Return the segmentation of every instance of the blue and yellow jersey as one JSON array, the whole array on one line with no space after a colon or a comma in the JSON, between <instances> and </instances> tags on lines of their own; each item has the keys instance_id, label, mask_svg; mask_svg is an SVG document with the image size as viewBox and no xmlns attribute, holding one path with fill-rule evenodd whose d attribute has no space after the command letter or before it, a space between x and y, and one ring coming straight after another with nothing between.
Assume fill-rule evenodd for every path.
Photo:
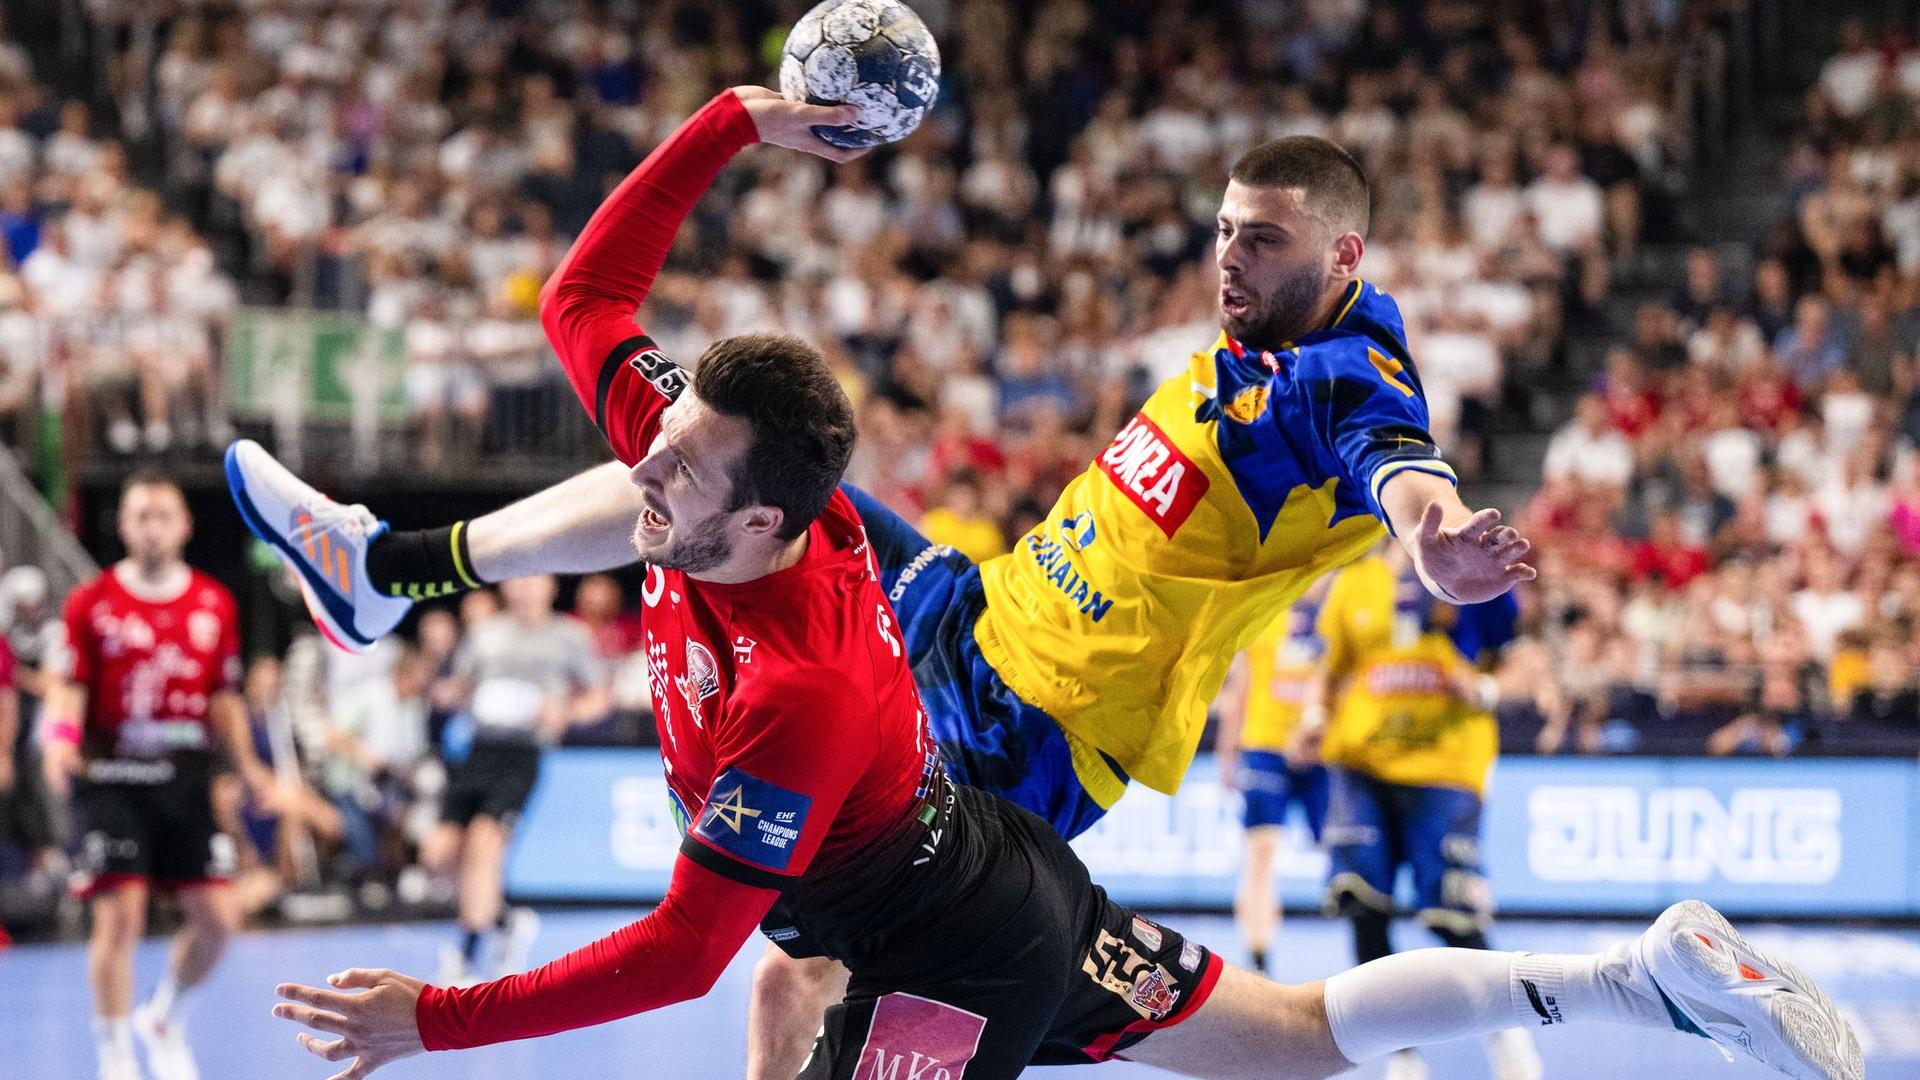
<instances>
[{"instance_id":1,"label":"blue and yellow jersey","mask_svg":"<svg viewBox=\"0 0 1920 1080\"><path fill-rule=\"evenodd\" d=\"M1101 805L1111 805L1124 790L1123 774L1169 794L1178 788L1199 742L1208 704L1221 688L1231 659L1319 576L1362 555L1382 534L1379 491L1386 478L1409 468L1453 478L1427 433L1428 415L1395 302L1371 284L1355 281L1331 323L1275 354L1250 353L1224 335L1192 357L1187 371L1163 384L1084 473L1067 485L1049 516L1005 554L981 566L987 601L974 635L987 661L1022 699L1050 713L1070 739L1080 780Z\"/></svg>"},{"instance_id":2,"label":"blue and yellow jersey","mask_svg":"<svg viewBox=\"0 0 1920 1080\"><path fill-rule=\"evenodd\" d=\"M1317 617L1323 599L1309 591L1281 618L1260 634L1246 651L1248 684L1240 743L1242 750L1283 752L1301 717L1309 690L1320 671L1320 660L1325 647L1318 636Z\"/></svg>"},{"instance_id":3,"label":"blue and yellow jersey","mask_svg":"<svg viewBox=\"0 0 1920 1080\"><path fill-rule=\"evenodd\" d=\"M1410 569L1396 573L1382 557L1371 557L1344 569L1334 579L1317 625L1325 646L1324 661L1330 673L1346 681L1333 707L1322 746L1323 760L1394 784L1458 788L1482 794L1497 750L1497 730L1493 714L1460 697L1458 681L1477 676L1477 667L1461 652L1447 626L1437 625L1430 613L1433 602Z\"/></svg>"}]
</instances>

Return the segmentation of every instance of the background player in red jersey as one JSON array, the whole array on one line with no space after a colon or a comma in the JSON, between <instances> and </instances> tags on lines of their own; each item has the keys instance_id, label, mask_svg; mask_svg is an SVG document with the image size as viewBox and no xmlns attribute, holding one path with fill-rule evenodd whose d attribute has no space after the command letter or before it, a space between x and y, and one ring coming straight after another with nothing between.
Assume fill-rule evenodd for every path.
<instances>
[{"instance_id":1,"label":"background player in red jersey","mask_svg":"<svg viewBox=\"0 0 1920 1080\"><path fill-rule=\"evenodd\" d=\"M70 594L65 611L69 668L47 695L44 764L50 789L71 798L81 842L80 869L93 920L89 959L101 1080L140 1080L132 1043L136 1032L146 1046L151 1071L158 1080L191 1080L198 1075L184 1036L185 1005L221 955L240 917L227 877L233 872L234 845L217 826L210 797L215 743L223 740L256 798L270 798L275 780L254 754L239 693L239 648L236 605L225 587L182 561L192 523L181 490L161 474L144 470L131 476L122 492L117 526L128 556ZM144 931L151 887L173 890L187 920L174 945L169 968L149 1002L133 1013L133 950Z\"/></svg>"}]
</instances>

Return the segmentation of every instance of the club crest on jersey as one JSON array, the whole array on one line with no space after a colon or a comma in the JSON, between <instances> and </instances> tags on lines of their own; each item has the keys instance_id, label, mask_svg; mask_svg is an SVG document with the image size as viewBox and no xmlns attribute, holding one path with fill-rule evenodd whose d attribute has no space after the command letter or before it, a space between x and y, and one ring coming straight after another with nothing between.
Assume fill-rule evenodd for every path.
<instances>
[{"instance_id":1,"label":"club crest on jersey","mask_svg":"<svg viewBox=\"0 0 1920 1080\"><path fill-rule=\"evenodd\" d=\"M1208 477L1145 413L1134 416L1097 460L1098 466L1120 492L1150 518L1168 538L1173 536L1205 495L1210 484Z\"/></svg>"},{"instance_id":2,"label":"club crest on jersey","mask_svg":"<svg viewBox=\"0 0 1920 1080\"><path fill-rule=\"evenodd\" d=\"M686 703L695 728L703 728L702 703L719 692L719 681L716 662L711 652L699 642L688 641L686 653L686 674L675 678L674 682Z\"/></svg>"},{"instance_id":3,"label":"club crest on jersey","mask_svg":"<svg viewBox=\"0 0 1920 1080\"><path fill-rule=\"evenodd\" d=\"M1060 525L1061 536L1066 545L1076 551L1083 551L1092 546L1096 538L1096 532L1094 518L1091 510L1083 510L1072 518L1062 521Z\"/></svg>"},{"instance_id":4,"label":"club crest on jersey","mask_svg":"<svg viewBox=\"0 0 1920 1080\"><path fill-rule=\"evenodd\" d=\"M218 648L222 627L221 619L215 611L200 609L190 613L187 618L187 630L193 649L202 652L213 652Z\"/></svg>"},{"instance_id":5,"label":"club crest on jersey","mask_svg":"<svg viewBox=\"0 0 1920 1080\"><path fill-rule=\"evenodd\" d=\"M1222 410L1224 415L1235 422L1244 425L1252 424L1266 413L1269 404L1270 392L1266 384L1255 384L1243 388Z\"/></svg>"},{"instance_id":6,"label":"club crest on jersey","mask_svg":"<svg viewBox=\"0 0 1920 1080\"><path fill-rule=\"evenodd\" d=\"M1130 997L1131 1004L1140 1012L1155 1021L1163 1020L1171 1011L1177 1002L1181 992L1171 987L1171 977L1165 968L1156 964L1136 977Z\"/></svg>"}]
</instances>

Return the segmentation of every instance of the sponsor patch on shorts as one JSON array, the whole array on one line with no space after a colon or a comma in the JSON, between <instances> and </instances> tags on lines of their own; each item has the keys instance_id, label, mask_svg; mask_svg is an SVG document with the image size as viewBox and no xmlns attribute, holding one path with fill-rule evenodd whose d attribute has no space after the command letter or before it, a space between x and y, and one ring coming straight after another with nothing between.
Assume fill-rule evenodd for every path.
<instances>
[{"instance_id":1,"label":"sponsor patch on shorts","mask_svg":"<svg viewBox=\"0 0 1920 1080\"><path fill-rule=\"evenodd\" d=\"M1186 971L1190 973L1196 971L1202 958L1202 950L1198 943L1191 941L1185 941L1182 946L1178 964Z\"/></svg>"},{"instance_id":2,"label":"sponsor patch on shorts","mask_svg":"<svg viewBox=\"0 0 1920 1080\"><path fill-rule=\"evenodd\" d=\"M729 768L714 781L694 832L697 836L730 855L769 870L785 871L799 839L812 798L759 779L737 768Z\"/></svg>"},{"instance_id":3,"label":"sponsor patch on shorts","mask_svg":"<svg viewBox=\"0 0 1920 1080\"><path fill-rule=\"evenodd\" d=\"M911 994L895 992L878 999L852 1080L902 1080L907 1076L963 1080L967 1065L976 1053L987 1018L955 1006Z\"/></svg>"},{"instance_id":4,"label":"sponsor patch on shorts","mask_svg":"<svg viewBox=\"0 0 1920 1080\"><path fill-rule=\"evenodd\" d=\"M1148 952L1157 952L1163 944L1163 938L1160 929L1153 924L1143 918L1137 916L1132 919L1132 932L1135 938L1143 944Z\"/></svg>"}]
</instances>

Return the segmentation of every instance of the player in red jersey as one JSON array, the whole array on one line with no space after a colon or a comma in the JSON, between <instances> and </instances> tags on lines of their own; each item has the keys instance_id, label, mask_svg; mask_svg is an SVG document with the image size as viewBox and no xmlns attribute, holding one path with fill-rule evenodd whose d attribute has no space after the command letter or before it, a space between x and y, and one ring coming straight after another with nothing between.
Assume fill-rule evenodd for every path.
<instances>
[{"instance_id":1,"label":"player in red jersey","mask_svg":"<svg viewBox=\"0 0 1920 1080\"><path fill-rule=\"evenodd\" d=\"M222 952L240 917L227 877L233 872L233 841L218 829L210 797L214 750L223 741L256 797L270 796L274 778L255 756L239 694L239 641L235 601L220 583L187 565L181 556L192 526L183 494L167 477L144 469L130 477L121 495L117 525L128 556L70 594L65 609L67 671L48 691L42 729L48 786L57 796L71 795L81 847L79 867L93 918L88 967L95 1001L95 1027L102 1080L139 1080L133 1036L145 1043L151 1071L158 1080L192 1080L197 1074L183 1031L187 1004ZM133 951L144 931L149 889L173 890L187 920L174 945L169 971L148 1003L133 1012Z\"/></svg>"},{"instance_id":2,"label":"player in red jersey","mask_svg":"<svg viewBox=\"0 0 1920 1080\"><path fill-rule=\"evenodd\" d=\"M808 1080L1010 1080L1030 1064L1090 1063L1123 1056L1198 1076L1325 1077L1395 1049L1513 1027L1607 1020L1707 1034L1688 1017L1711 1014L1712 1036L1803 1078L1858 1080L1858 1046L1791 1041L1790 1024L1812 1017L1843 1033L1846 1027L1810 982L1752 950L1704 904L1677 904L1643 937L1600 956L1534 956L1455 948L1398 954L1319 983L1285 987L1225 965L1200 945L1111 901L1047 821L996 795L952 784L943 773L861 519L837 484L852 447L852 410L819 355L794 339L753 334L713 344L690 377L653 347L632 321L682 220L733 153L758 140L823 151L808 128L843 121L844 111L787 102L762 89L725 91L660 146L602 205L542 293L542 319L573 384L642 493L633 545L650 564L643 594L650 681L670 790L687 829L665 899L651 915L537 970L466 989L441 989L387 970L352 969L331 978L332 990L283 983L274 1014L340 1037L299 1039L327 1061L354 1059L334 1080L358 1080L400 1056L541 1035L598 1023L705 994L758 922L776 944L842 960L852 975L801 1075ZM247 497L235 487L250 526L284 542L273 514ZM1788 998L1808 1012L1786 1020L1769 1012Z\"/></svg>"}]
</instances>

